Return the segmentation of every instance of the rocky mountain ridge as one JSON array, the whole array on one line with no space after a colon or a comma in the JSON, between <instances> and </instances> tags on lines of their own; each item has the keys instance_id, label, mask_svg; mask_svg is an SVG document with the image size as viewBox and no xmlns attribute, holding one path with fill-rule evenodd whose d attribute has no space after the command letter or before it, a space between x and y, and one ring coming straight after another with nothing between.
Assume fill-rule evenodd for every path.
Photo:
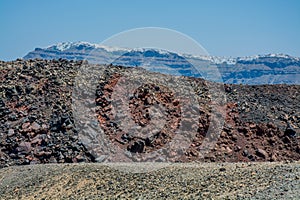
<instances>
[{"instance_id":1,"label":"rocky mountain ridge","mask_svg":"<svg viewBox=\"0 0 300 200\"><path fill-rule=\"evenodd\" d=\"M300 84L300 58L290 56L283 54L272 54L232 58L220 57L204 55L191 55L174 53L162 50L156 49L139 48L135 49L112 47L84 42L69 42L67 43L61 43L44 48L38 48L24 56L24 59L30 59L39 58L51 60L61 58L71 60L86 60L92 63L107 64L112 64L135 67L139 66L151 71L174 75L180 75L194 77L201 77L213 81L239 84L239 83L252 85L259 84ZM214 79L209 75L215 73L215 67L220 74L220 78Z\"/></svg>"}]
</instances>

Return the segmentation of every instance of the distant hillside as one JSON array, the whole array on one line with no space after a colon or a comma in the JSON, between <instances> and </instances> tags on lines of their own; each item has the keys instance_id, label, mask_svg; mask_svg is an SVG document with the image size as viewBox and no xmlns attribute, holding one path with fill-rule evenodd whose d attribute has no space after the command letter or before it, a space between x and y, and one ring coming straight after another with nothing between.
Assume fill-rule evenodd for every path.
<instances>
[{"instance_id":1,"label":"distant hillside","mask_svg":"<svg viewBox=\"0 0 300 200\"><path fill-rule=\"evenodd\" d=\"M133 49L109 47L97 44L92 44L85 42L75 42L73 43L62 43L44 48L38 48L24 56L24 59L31 59L38 58L50 60L62 58L70 60L87 60L92 63L109 64L111 63L126 66L137 66L142 67L148 70L158 72L175 75L181 75L195 77L202 77L211 80L229 83L253 84L300 84L300 58L293 57L288 55L280 54L272 54L247 57L229 58L212 56L190 55L179 55L175 53L153 49ZM222 78L215 77L214 68L210 66L217 66Z\"/></svg>"}]
</instances>

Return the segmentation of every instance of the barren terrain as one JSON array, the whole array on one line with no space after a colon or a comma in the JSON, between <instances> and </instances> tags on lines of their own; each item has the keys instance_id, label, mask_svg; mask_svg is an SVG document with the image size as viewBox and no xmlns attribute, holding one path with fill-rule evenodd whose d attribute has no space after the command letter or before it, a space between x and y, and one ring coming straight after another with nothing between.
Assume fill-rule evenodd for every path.
<instances>
[{"instance_id":1,"label":"barren terrain","mask_svg":"<svg viewBox=\"0 0 300 200\"><path fill-rule=\"evenodd\" d=\"M151 199L156 198L167 199L245 199L299 199L300 121L300 85L266 85L254 86L211 83L202 79L183 77L177 77L149 72L141 69L126 68L119 66L94 66L82 61L61 60L18 60L10 62L0 62L0 199L77 199L122 198ZM122 82L124 77L130 80L140 80L138 85L126 99L124 87L130 82ZM82 69L96 68L101 69L102 74L93 78L85 77L91 74L83 73ZM176 140L178 130L182 131L181 139L173 149L167 146ZM106 157L108 143L117 148ZM129 172L135 169L139 172L153 162L144 173L135 173ZM220 130L214 119L223 119ZM84 113L89 113L93 120L86 120ZM96 84L94 89L85 81ZM150 167L167 165L155 170ZM84 89L76 88L76 85L83 85ZM128 114L119 113L125 108ZM94 162L110 162L108 165ZM78 108L76 102L83 106ZM93 71L92 76L99 72ZM185 110L185 106L192 109ZM123 161L127 163L117 163Z\"/></svg>"}]
</instances>

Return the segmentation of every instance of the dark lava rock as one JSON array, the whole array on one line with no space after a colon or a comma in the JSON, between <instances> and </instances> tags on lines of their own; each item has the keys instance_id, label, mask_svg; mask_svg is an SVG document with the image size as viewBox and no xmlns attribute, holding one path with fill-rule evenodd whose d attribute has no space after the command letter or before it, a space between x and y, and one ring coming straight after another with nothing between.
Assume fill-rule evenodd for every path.
<instances>
[{"instance_id":1,"label":"dark lava rock","mask_svg":"<svg viewBox=\"0 0 300 200\"><path fill-rule=\"evenodd\" d=\"M155 105L163 106L165 110L165 124L159 131L149 130L143 135L138 137L131 133L124 131L114 116L114 106L124 103L122 98L119 102L112 102L112 93L122 74L128 69L120 66L108 66L97 82L98 86L93 96L84 103L94 110L97 116L95 124L75 124L72 107L72 97L74 81L79 68L83 65L83 61L51 60L18 60L10 62L0 61L0 167L24 164L86 162L95 162L95 158L103 156L93 154L96 148L85 146L78 135L85 132L94 133L89 127L100 126L103 131L112 144L116 145L125 152L141 154L159 150L172 141L181 124L185 126L182 131L189 131L196 126L196 132L189 147L182 152L172 151L164 153L177 162L184 162L196 160L214 162L282 161L287 160L300 160L300 152L299 135L294 127L300 127L300 85L266 85L254 86L210 83L202 79L182 77L179 78L190 83L194 90L199 108L191 109L190 113L183 113L182 107L186 103L177 99L171 89L164 86L150 83L142 84L129 95L129 111L131 118L138 127L147 128L153 118L149 110ZM223 87L228 101L216 108L224 107L225 121L221 136L213 135L217 139L215 147L204 156L199 153L205 145L204 140L211 125L212 109L214 105L209 90L208 84L215 88ZM194 124L183 118L183 114L191 115L197 112L199 124ZM155 74L159 79L171 83L174 77L166 75ZM143 70L143 76L147 77L149 72ZM148 132L155 131L149 137ZM83 95L87 94L86 90L82 91Z\"/></svg>"},{"instance_id":2,"label":"dark lava rock","mask_svg":"<svg viewBox=\"0 0 300 200\"><path fill-rule=\"evenodd\" d=\"M261 149L257 149L256 154L260 157L264 158L265 160L268 156L268 154L265 150Z\"/></svg>"},{"instance_id":3,"label":"dark lava rock","mask_svg":"<svg viewBox=\"0 0 300 200\"><path fill-rule=\"evenodd\" d=\"M288 125L284 133L286 136L295 137L296 136L296 132L294 128L289 124Z\"/></svg>"},{"instance_id":4,"label":"dark lava rock","mask_svg":"<svg viewBox=\"0 0 300 200\"><path fill-rule=\"evenodd\" d=\"M134 142L133 145L128 146L128 150L131 152L136 153L142 153L144 150L145 145L143 141L137 141L139 142Z\"/></svg>"}]
</instances>

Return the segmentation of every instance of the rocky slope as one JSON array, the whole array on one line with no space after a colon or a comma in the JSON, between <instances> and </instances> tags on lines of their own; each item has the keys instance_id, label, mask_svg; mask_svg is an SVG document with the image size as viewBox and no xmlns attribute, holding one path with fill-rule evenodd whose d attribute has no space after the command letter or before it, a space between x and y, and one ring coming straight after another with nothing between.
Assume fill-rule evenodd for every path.
<instances>
[{"instance_id":1,"label":"rocky slope","mask_svg":"<svg viewBox=\"0 0 300 200\"><path fill-rule=\"evenodd\" d=\"M186 76L197 77L202 77L211 81L209 74L214 72L214 67L217 67L222 78L218 81L226 83L230 83L239 84L239 83L252 85L259 84L300 84L300 58L282 54L272 54L255 56L232 58L221 57L202 55L180 55L170 52L153 49L137 49L115 48L84 42L70 42L68 43L62 43L50 46L46 48L38 48L24 56L24 59L32 59L36 58L49 59L57 59L61 58L71 60L87 60L90 62L102 64L109 64L111 63L124 66L138 66L143 67L148 70L158 72L175 75L177 74ZM165 65L167 69L160 67Z\"/></svg>"},{"instance_id":2,"label":"rocky slope","mask_svg":"<svg viewBox=\"0 0 300 200\"><path fill-rule=\"evenodd\" d=\"M189 120L196 120L196 133L182 154L175 151L169 151L165 152L169 161L185 162L190 161L228 161L232 162L247 161L269 161L300 160L300 137L299 133L300 121L300 85L272 85L248 86L211 83L202 79L179 77L148 72L144 70L112 66L97 66L104 70L102 76L98 77L94 95L83 100L87 107L95 111L96 126L100 126L108 140L122 152L126 159L131 158L133 153L140 155L159 150L174 140L174 132L180 127L180 123L187 123L184 127L189 129ZM96 132L85 127L85 122L75 123L74 114L72 107L72 93L74 89L75 79L78 75L80 67L96 66L80 61L61 60L20 60L0 63L0 166L21 165L43 163L70 163L103 161L101 154L101 141L97 140L95 146L87 145L86 141L78 136L87 134L91 136ZM165 126L153 134L140 137L129 134L120 124L120 119L114 117L113 110L121 107L113 101L116 84L127 74L130 79L143 80L159 80L159 85L155 81L151 84L142 83L131 95L129 100L128 111L137 127L146 127L154 119L148 113L152 105L159 104L165 107L166 115L158 120L166 120ZM213 108L224 110L224 125L212 149L203 155L202 150L210 123L215 115ZM173 85L181 81L192 86L197 109L194 114L196 117L184 119L183 114L185 102L178 98L172 90L178 88L187 92L184 85ZM226 99L221 105L216 105L214 95L209 93L212 88L223 88ZM158 159L146 157L141 158L137 156L137 161L152 161Z\"/></svg>"}]
</instances>

